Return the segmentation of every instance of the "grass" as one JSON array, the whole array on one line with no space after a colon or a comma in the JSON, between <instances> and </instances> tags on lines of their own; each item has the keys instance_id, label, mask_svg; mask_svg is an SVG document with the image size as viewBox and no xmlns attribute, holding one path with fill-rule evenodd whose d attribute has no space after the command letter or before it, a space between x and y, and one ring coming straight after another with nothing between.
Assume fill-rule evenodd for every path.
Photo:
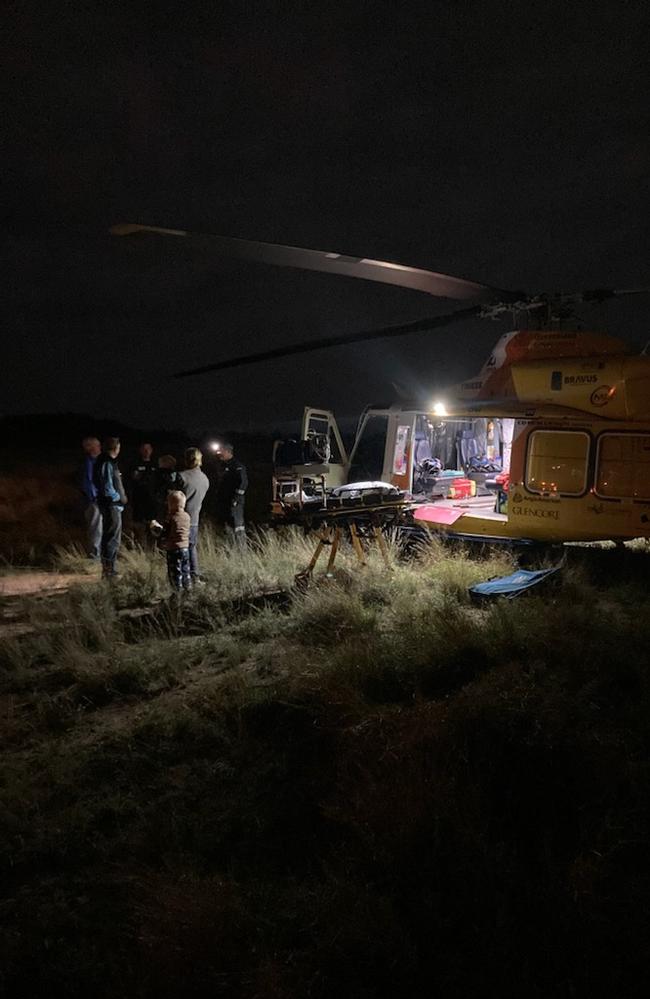
<instances>
[{"instance_id":1,"label":"grass","mask_svg":"<svg viewBox=\"0 0 650 999\"><path fill-rule=\"evenodd\" d=\"M124 554L119 583L87 585L27 606L37 631L0 647L0 704L3 711L0 824L0 861L3 885L0 978L7 994L258 997L519 994L539 997L642 993L648 929L650 720L648 550L571 551L560 581L532 597L478 607L468 601L467 586L511 569L511 557L489 549L479 560L461 549L433 544L405 562L393 545L390 574L373 554L363 571L345 549L333 579L317 576L306 594L292 590L293 574L307 563L314 544L289 532L256 537L245 558L209 535L202 538L201 557L206 586L180 601L169 600L161 557L135 549ZM290 603L241 613L252 592L290 589Z\"/></svg>"}]
</instances>

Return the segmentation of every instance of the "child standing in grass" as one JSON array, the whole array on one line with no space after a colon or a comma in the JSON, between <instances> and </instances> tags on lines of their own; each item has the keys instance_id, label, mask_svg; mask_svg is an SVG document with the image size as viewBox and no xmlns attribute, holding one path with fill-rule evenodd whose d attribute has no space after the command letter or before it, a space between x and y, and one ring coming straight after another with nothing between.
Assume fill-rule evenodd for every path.
<instances>
[{"instance_id":1,"label":"child standing in grass","mask_svg":"<svg viewBox=\"0 0 650 999\"><path fill-rule=\"evenodd\" d=\"M168 577L170 584L174 590L189 590L191 586L189 542L191 521L189 514L185 510L186 498L183 492L176 490L167 493L167 516L163 525L154 520L151 524L153 531L161 536L166 555Z\"/></svg>"}]
</instances>

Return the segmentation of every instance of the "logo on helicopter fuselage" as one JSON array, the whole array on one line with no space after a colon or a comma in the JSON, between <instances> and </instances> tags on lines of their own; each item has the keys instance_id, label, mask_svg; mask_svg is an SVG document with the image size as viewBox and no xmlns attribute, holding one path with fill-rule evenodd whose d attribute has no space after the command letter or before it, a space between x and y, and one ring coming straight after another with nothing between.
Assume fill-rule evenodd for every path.
<instances>
[{"instance_id":1,"label":"logo on helicopter fuselage","mask_svg":"<svg viewBox=\"0 0 650 999\"><path fill-rule=\"evenodd\" d=\"M615 391L610 385L602 385L593 391L590 397L591 404L598 407L604 406L609 402Z\"/></svg>"},{"instance_id":2,"label":"logo on helicopter fuselage","mask_svg":"<svg viewBox=\"0 0 650 999\"><path fill-rule=\"evenodd\" d=\"M596 383L598 380L598 376L594 374L588 375L568 375L564 377L564 384L574 386Z\"/></svg>"}]
</instances>

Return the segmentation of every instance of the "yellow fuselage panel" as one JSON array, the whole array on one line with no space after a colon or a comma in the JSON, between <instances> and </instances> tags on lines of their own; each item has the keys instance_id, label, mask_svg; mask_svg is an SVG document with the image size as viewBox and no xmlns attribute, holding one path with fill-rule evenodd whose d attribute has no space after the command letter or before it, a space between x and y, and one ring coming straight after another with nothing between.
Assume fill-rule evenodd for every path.
<instances>
[{"instance_id":1,"label":"yellow fuselage panel","mask_svg":"<svg viewBox=\"0 0 650 999\"><path fill-rule=\"evenodd\" d=\"M601 440L623 435L626 440L650 432L650 423L577 419L569 424L565 421L557 423L550 419L517 421L513 443L508 501L508 536L556 540L599 540L650 536L650 500L648 496L617 498L598 494L598 456ZM543 431L546 440L558 457L558 465L564 461L563 455L571 453L575 441L584 442L584 460L577 483L569 488L578 495L567 495L562 486L556 489L551 481L546 489L541 482L538 490L530 488L539 431ZM557 434L557 446L553 444L553 434Z\"/></svg>"},{"instance_id":2,"label":"yellow fuselage panel","mask_svg":"<svg viewBox=\"0 0 650 999\"><path fill-rule=\"evenodd\" d=\"M556 496L532 494L520 486L512 484L508 500L508 536L555 541L591 541L645 537L650 537L650 503L641 503L630 500L605 500L598 497L592 491L581 497Z\"/></svg>"},{"instance_id":3,"label":"yellow fuselage panel","mask_svg":"<svg viewBox=\"0 0 650 999\"><path fill-rule=\"evenodd\" d=\"M591 494L579 498L535 495L515 486L510 490L507 519L502 521L468 514L458 519L452 526L436 525L436 529L452 535L460 534L474 537L522 539L547 542L621 540L650 536L650 503L645 504L629 501L607 502Z\"/></svg>"},{"instance_id":4,"label":"yellow fuselage panel","mask_svg":"<svg viewBox=\"0 0 650 999\"><path fill-rule=\"evenodd\" d=\"M555 420L551 418L517 419L513 439L506 517L485 516L468 501L466 513L451 525L436 528L449 534L534 540L547 542L621 540L650 536L650 487L648 454L650 450L650 420L628 421L582 419L577 415L571 419ZM558 480L536 481L537 469L545 467L557 467L553 475Z\"/></svg>"},{"instance_id":5,"label":"yellow fuselage panel","mask_svg":"<svg viewBox=\"0 0 650 999\"><path fill-rule=\"evenodd\" d=\"M606 420L637 419L650 419L650 358L643 356L616 356L606 357L555 359L547 361L534 361L513 365L510 370L516 399L521 402L533 402L538 405L548 404L580 410Z\"/></svg>"}]
</instances>

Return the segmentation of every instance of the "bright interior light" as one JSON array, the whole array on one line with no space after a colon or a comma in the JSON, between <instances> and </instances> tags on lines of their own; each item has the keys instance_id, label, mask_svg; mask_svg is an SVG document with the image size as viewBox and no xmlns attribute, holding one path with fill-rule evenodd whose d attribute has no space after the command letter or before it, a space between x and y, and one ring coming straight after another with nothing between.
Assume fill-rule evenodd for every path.
<instances>
[{"instance_id":1,"label":"bright interior light","mask_svg":"<svg viewBox=\"0 0 650 999\"><path fill-rule=\"evenodd\" d=\"M217 452L221 449L221 446L219 442L215 441L211 442L210 441L209 447L211 451L216 453Z\"/></svg>"},{"instance_id":2,"label":"bright interior light","mask_svg":"<svg viewBox=\"0 0 650 999\"><path fill-rule=\"evenodd\" d=\"M443 417L448 415L446 407L443 402L435 402L433 406L433 412L435 416Z\"/></svg>"}]
</instances>

